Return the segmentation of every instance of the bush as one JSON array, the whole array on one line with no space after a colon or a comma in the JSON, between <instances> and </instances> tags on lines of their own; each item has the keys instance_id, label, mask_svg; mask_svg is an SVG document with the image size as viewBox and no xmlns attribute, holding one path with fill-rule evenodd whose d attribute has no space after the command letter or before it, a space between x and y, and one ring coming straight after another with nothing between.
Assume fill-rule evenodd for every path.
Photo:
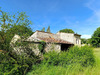
<instances>
[{"instance_id":1,"label":"bush","mask_svg":"<svg viewBox=\"0 0 100 75\"><path fill-rule=\"evenodd\" d=\"M90 66L88 65L94 66L92 65L96 62L95 61L92 48L91 48L87 46L81 47L73 46L75 47L71 47L68 51L69 52L65 52L57 53L53 51L54 52L50 52L46 54L44 54L44 60L42 62L43 64L54 65L66 66L76 64L80 64L80 65L85 67L86 66Z\"/></svg>"},{"instance_id":2,"label":"bush","mask_svg":"<svg viewBox=\"0 0 100 75\"><path fill-rule=\"evenodd\" d=\"M78 74L78 72L81 72L85 70L87 66L88 67L93 67L93 66L95 62L94 56L93 53L93 49L90 47L86 46L82 47L75 46L70 48L68 48L70 49L66 51L68 52L62 52L58 53L54 51L48 52L50 53L45 53L44 56L44 58L42 62L40 63L42 64L39 64L33 65L31 71L26 74L28 75L67 75L71 74L69 75L74 75ZM75 73L76 73L76 74L72 74Z\"/></svg>"},{"instance_id":3,"label":"bush","mask_svg":"<svg viewBox=\"0 0 100 75\"><path fill-rule=\"evenodd\" d=\"M15 66L16 61L12 58L10 57L8 53L0 53L0 71L1 75L3 75L3 74L8 72L12 70L10 69L13 69Z\"/></svg>"},{"instance_id":4,"label":"bush","mask_svg":"<svg viewBox=\"0 0 100 75\"><path fill-rule=\"evenodd\" d=\"M80 47L75 46L71 48L70 47L68 54L68 58L70 58L69 61L70 59L70 63L78 63L82 65L83 66L88 66L91 65L92 67L95 62L95 59L93 53L93 49L92 48L88 46Z\"/></svg>"},{"instance_id":5,"label":"bush","mask_svg":"<svg viewBox=\"0 0 100 75\"><path fill-rule=\"evenodd\" d=\"M16 56L18 55L13 56L14 58L11 57L9 53L2 53L1 51L0 56L0 75L25 75L31 67L32 65L36 63L39 58L40 57L38 57L34 55L33 55L29 54L31 55L26 57L25 55Z\"/></svg>"}]
</instances>

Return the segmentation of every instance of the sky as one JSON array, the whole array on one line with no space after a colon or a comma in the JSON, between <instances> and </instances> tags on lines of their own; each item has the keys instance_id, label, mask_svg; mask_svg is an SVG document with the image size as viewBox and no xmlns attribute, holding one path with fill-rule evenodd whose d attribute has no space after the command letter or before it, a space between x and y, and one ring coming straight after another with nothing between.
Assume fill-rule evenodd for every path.
<instances>
[{"instance_id":1,"label":"sky","mask_svg":"<svg viewBox=\"0 0 100 75\"><path fill-rule=\"evenodd\" d=\"M85 38L90 38L95 30L99 27L100 27L100 0L0 0L0 4L1 10L2 10L9 13L9 14L13 14L17 12L27 12L25 13L29 16L29 20L32 21L33 24L29 26L31 27L33 31L40 30L44 27L47 29L49 25L51 29L52 34L53 33L57 33L59 30L69 28L67 29L72 29L74 32L83 35L80 37Z\"/></svg>"}]
</instances>

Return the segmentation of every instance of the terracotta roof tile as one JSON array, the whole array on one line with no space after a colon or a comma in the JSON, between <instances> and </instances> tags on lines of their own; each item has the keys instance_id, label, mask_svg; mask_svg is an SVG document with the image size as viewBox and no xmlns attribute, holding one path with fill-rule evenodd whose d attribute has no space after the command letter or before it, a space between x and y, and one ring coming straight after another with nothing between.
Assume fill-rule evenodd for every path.
<instances>
[{"instance_id":1,"label":"terracotta roof tile","mask_svg":"<svg viewBox=\"0 0 100 75\"><path fill-rule=\"evenodd\" d=\"M48 38L40 38L39 36L39 39L44 41L48 43L51 43L49 42L54 43L58 43L69 44L73 44L73 43L60 39Z\"/></svg>"}]
</instances>

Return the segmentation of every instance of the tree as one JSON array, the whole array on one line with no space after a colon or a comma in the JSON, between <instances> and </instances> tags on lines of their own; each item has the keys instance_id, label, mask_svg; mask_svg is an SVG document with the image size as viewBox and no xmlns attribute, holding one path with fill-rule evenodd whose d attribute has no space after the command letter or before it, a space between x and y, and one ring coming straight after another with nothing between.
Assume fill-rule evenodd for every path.
<instances>
[{"instance_id":1,"label":"tree","mask_svg":"<svg viewBox=\"0 0 100 75\"><path fill-rule=\"evenodd\" d=\"M9 52L10 50L10 42L12 38L15 35L13 34L17 34L21 36L22 37L27 37L31 35L33 33L30 27L28 26L32 23L28 20L28 16L25 16L27 15L23 12L19 13L17 13L14 15L10 15L7 13L1 10L0 11L0 51L3 51L1 52L0 53L0 75L15 75L13 74L17 75L15 74L20 75L26 75L26 72L29 70L33 63L37 63L36 62L38 58L38 57L34 55L35 54L31 51L32 50L27 48L27 51L30 53L26 53L28 54L27 57L25 53L25 56L24 54L20 55L17 55L13 52ZM23 43L22 40L21 43Z\"/></svg>"},{"instance_id":2,"label":"tree","mask_svg":"<svg viewBox=\"0 0 100 75\"><path fill-rule=\"evenodd\" d=\"M22 37L27 37L33 34L32 29L29 27L28 27L21 25L16 25L7 30L6 34L9 36L9 35L13 36L9 38L11 38L16 34L17 34Z\"/></svg>"},{"instance_id":3,"label":"tree","mask_svg":"<svg viewBox=\"0 0 100 75\"><path fill-rule=\"evenodd\" d=\"M74 33L75 32L71 29L66 29L68 28L64 29L63 29L58 32L70 33Z\"/></svg>"},{"instance_id":4,"label":"tree","mask_svg":"<svg viewBox=\"0 0 100 75\"><path fill-rule=\"evenodd\" d=\"M87 39L81 38L81 44L86 44L87 43Z\"/></svg>"},{"instance_id":5,"label":"tree","mask_svg":"<svg viewBox=\"0 0 100 75\"><path fill-rule=\"evenodd\" d=\"M42 27L44 28L40 31L44 31L45 33L45 27Z\"/></svg>"},{"instance_id":6,"label":"tree","mask_svg":"<svg viewBox=\"0 0 100 75\"><path fill-rule=\"evenodd\" d=\"M100 47L100 28L99 26L96 30L95 32L94 30L94 32L91 39L91 44L96 47Z\"/></svg>"},{"instance_id":7,"label":"tree","mask_svg":"<svg viewBox=\"0 0 100 75\"><path fill-rule=\"evenodd\" d=\"M13 34L16 33L16 30L18 34L20 34L22 33L18 31L21 30L23 30L25 34L25 31L27 34L27 30L26 32L25 27L28 28L26 27L30 27L28 26L32 24L31 21L28 20L28 16L24 13L26 12L23 12L19 13L19 12L13 15L9 15L8 13L3 11L0 9L0 29L1 27L0 34L0 49L8 51L9 50L9 46L10 40L12 37L10 37L12 34L13 32ZM10 30L11 33L9 33ZM9 34L9 39L8 37ZM20 27L21 25L21 29Z\"/></svg>"},{"instance_id":8,"label":"tree","mask_svg":"<svg viewBox=\"0 0 100 75\"><path fill-rule=\"evenodd\" d=\"M51 31L50 30L50 26L48 26L47 31L48 32L50 33Z\"/></svg>"},{"instance_id":9,"label":"tree","mask_svg":"<svg viewBox=\"0 0 100 75\"><path fill-rule=\"evenodd\" d=\"M91 39L87 39L81 38L81 44L90 44Z\"/></svg>"}]
</instances>

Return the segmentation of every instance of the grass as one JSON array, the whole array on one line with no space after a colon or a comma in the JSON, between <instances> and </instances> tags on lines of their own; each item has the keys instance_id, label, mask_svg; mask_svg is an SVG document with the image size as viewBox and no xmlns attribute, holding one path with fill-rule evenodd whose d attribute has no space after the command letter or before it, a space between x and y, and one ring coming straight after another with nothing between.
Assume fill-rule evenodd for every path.
<instances>
[{"instance_id":1,"label":"grass","mask_svg":"<svg viewBox=\"0 0 100 75\"><path fill-rule=\"evenodd\" d=\"M34 65L33 66L34 69L31 69L33 70L26 75L100 75L100 48L94 48L93 52L94 51L95 60L96 60L95 66L91 67L92 66L88 66L87 68L82 67L78 64L76 64L72 67L73 66L68 66L68 68L60 66L54 66L52 65L47 67L47 65L42 65L38 67Z\"/></svg>"},{"instance_id":2,"label":"grass","mask_svg":"<svg viewBox=\"0 0 100 75\"><path fill-rule=\"evenodd\" d=\"M81 75L100 75L100 48L94 48L94 52L95 60L96 61L95 66L91 68L91 67L86 68Z\"/></svg>"}]
</instances>

